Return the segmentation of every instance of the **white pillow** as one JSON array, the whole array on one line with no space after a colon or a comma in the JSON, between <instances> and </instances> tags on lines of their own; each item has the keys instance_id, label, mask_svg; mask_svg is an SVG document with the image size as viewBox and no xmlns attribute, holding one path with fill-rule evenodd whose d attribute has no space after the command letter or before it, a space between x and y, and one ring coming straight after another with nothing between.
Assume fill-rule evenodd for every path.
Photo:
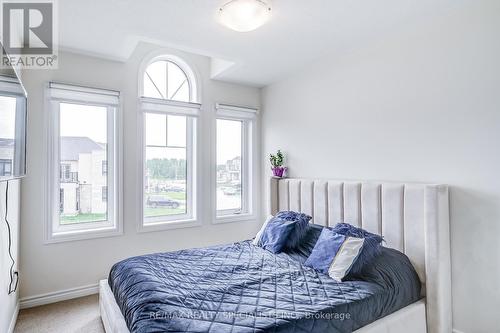
<instances>
[{"instance_id":1,"label":"white pillow","mask_svg":"<svg viewBox=\"0 0 500 333\"><path fill-rule=\"evenodd\" d=\"M263 224L261 228L256 235L253 241L252 240L252 244L258 246L262 235L267 225L273 217L272 215L269 215L266 220Z\"/></svg>"},{"instance_id":2,"label":"white pillow","mask_svg":"<svg viewBox=\"0 0 500 333\"><path fill-rule=\"evenodd\" d=\"M345 241L344 241L339 250L335 256L328 270L328 275L333 279L339 282L343 279L350 269L360 252L362 248L364 242L364 238L346 237Z\"/></svg>"}]
</instances>

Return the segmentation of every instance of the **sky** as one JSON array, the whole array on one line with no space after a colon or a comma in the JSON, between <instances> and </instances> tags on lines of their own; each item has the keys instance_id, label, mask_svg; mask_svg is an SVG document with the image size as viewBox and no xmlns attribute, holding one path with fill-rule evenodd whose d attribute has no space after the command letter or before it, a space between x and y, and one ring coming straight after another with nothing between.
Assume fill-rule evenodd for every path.
<instances>
[{"instance_id":1,"label":"sky","mask_svg":"<svg viewBox=\"0 0 500 333\"><path fill-rule=\"evenodd\" d=\"M225 164L227 160L233 159L234 157L241 156L242 142L242 121L223 120L219 119L217 122L217 165Z\"/></svg>"},{"instance_id":2,"label":"sky","mask_svg":"<svg viewBox=\"0 0 500 333\"><path fill-rule=\"evenodd\" d=\"M67 136L88 137L94 141L100 143L107 143L107 108L99 106L78 105L74 104L60 103L60 136Z\"/></svg>"}]
</instances>

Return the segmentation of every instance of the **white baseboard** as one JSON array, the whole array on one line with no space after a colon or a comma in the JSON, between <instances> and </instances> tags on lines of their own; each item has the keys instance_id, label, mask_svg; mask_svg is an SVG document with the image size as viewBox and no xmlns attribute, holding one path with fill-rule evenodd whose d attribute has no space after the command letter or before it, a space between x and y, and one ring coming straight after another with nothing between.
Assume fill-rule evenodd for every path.
<instances>
[{"instance_id":1,"label":"white baseboard","mask_svg":"<svg viewBox=\"0 0 500 333\"><path fill-rule=\"evenodd\" d=\"M10 322L8 330L8 333L13 333L14 331L17 320L18 315L20 307L20 305L19 300L16 305L15 309Z\"/></svg>"},{"instance_id":2,"label":"white baseboard","mask_svg":"<svg viewBox=\"0 0 500 333\"><path fill-rule=\"evenodd\" d=\"M98 284L93 284L91 285L83 286L64 290L55 292L38 295L24 298L20 299L20 309L24 309L42 305L44 305L71 299L77 298L94 294L98 294L99 290Z\"/></svg>"}]
</instances>

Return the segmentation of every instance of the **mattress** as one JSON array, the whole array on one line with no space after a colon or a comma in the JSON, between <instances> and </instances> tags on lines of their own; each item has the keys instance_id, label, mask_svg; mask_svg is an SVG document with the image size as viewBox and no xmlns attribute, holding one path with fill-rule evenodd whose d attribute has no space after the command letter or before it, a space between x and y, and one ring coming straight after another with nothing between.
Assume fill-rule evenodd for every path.
<instances>
[{"instance_id":1,"label":"mattress","mask_svg":"<svg viewBox=\"0 0 500 333\"><path fill-rule=\"evenodd\" d=\"M307 257L308 249L292 253L281 253L276 255L251 244L251 240L226 245L154 254L130 258L115 264L111 270L108 281L120 309L131 332L210 332L214 333L235 332L351 332L420 299L420 283L414 270L407 258L396 250L384 249L372 267L358 277L349 277L348 281L338 282L302 264Z\"/></svg>"}]
</instances>

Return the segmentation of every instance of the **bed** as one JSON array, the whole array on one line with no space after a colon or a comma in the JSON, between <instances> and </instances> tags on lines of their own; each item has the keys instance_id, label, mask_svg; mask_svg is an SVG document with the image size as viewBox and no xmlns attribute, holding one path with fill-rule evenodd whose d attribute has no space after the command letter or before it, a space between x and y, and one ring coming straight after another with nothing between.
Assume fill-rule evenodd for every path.
<instances>
[{"instance_id":1,"label":"bed","mask_svg":"<svg viewBox=\"0 0 500 333\"><path fill-rule=\"evenodd\" d=\"M274 255L246 241L200 249L194 249L129 258L115 265L111 271L109 280L100 281L100 312L107 333L130 332L341 332L376 333L380 332L435 333L451 332L451 310L448 199L448 187L441 185L349 182L302 179L274 179L270 180L270 196L269 209L272 214L282 210L301 211L313 216L313 230L345 221L383 235L386 241L383 259L395 267L383 272L385 281L365 279L338 283L302 265L308 250ZM396 258L398 251L405 253L409 264Z\"/></svg>"}]
</instances>

